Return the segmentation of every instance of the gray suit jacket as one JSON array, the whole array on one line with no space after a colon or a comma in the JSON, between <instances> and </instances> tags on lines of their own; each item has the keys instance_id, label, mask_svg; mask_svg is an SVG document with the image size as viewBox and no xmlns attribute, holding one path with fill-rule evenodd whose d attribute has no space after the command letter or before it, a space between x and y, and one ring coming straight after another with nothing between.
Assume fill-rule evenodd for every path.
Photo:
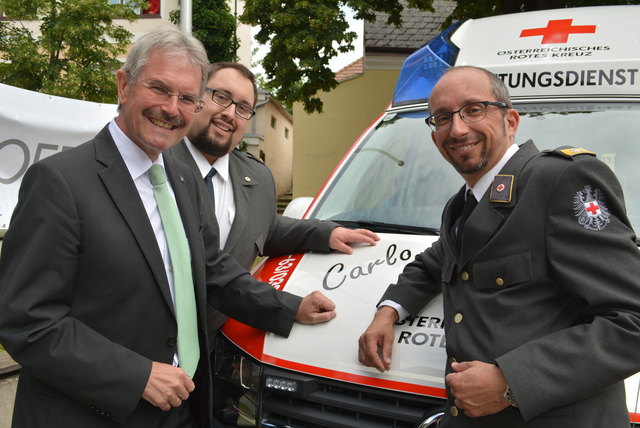
<instances>
[{"instance_id":1,"label":"gray suit jacket","mask_svg":"<svg viewBox=\"0 0 640 428\"><path fill-rule=\"evenodd\" d=\"M414 315L434 296L443 291L448 361L481 361L498 364L519 403L519 409L510 407L496 415L474 419L465 417L463 410L456 416L449 412L454 403L450 397L442 428L504 428L629 427L629 415L626 407L623 380L640 369L637 351L640 347L640 258L633 231L626 216L621 187L611 169L590 154L571 156L558 151L539 153L532 142L526 142L508 162L466 222L461 253L457 251L448 231L460 208L463 189L444 208L441 238L405 268L397 283L389 287L383 298L398 302ZM597 200L601 211L594 218L585 215L583 201ZM448 362L446 372L452 371Z\"/></svg>"},{"instance_id":2,"label":"gray suit jacket","mask_svg":"<svg viewBox=\"0 0 640 428\"><path fill-rule=\"evenodd\" d=\"M111 427L116 423L129 427L156 427L161 412L141 398L153 361L171 363L176 349L177 327L167 279L156 240L138 192L106 126L92 141L34 164L25 175L10 226L5 236L0 261L0 341L22 368L15 405L13 426L18 428L59 427ZM210 418L210 376L205 315L207 301L247 324L288 335L301 299L256 281L230 257L218 251L217 227L200 177L196 177L186 165L165 156L166 171L174 191L189 243L197 304L201 353L200 364L194 378L196 390L190 399L202 423L208 426Z\"/></svg>"},{"instance_id":3,"label":"gray suit jacket","mask_svg":"<svg viewBox=\"0 0 640 428\"><path fill-rule=\"evenodd\" d=\"M299 220L277 215L275 185L272 174L264 164L249 154L234 150L230 154L229 166L236 207L236 215L227 241L224 248L224 252L231 254L240 265L249 271L258 255L277 256L307 251L330 252L328 243L331 232L338 224L329 221L307 220ZM200 172L185 142L183 141L171 149L169 153L190 166L197 176ZM212 311L209 315L209 327L212 334L225 322L226 316Z\"/></svg>"}]
</instances>

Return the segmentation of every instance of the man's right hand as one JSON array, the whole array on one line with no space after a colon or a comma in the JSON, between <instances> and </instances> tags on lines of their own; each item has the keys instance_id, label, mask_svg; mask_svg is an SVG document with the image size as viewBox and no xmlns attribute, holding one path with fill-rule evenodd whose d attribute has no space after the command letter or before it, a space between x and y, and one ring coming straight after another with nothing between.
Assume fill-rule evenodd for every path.
<instances>
[{"instance_id":1,"label":"man's right hand","mask_svg":"<svg viewBox=\"0 0 640 428\"><path fill-rule=\"evenodd\" d=\"M382 372L390 369L392 349L392 345L394 340L394 323L398 321L399 316L396 310L388 306L382 306L376 313L373 320L368 328L359 338L359 362L368 367L373 367Z\"/></svg>"},{"instance_id":2,"label":"man's right hand","mask_svg":"<svg viewBox=\"0 0 640 428\"><path fill-rule=\"evenodd\" d=\"M148 402L164 411L168 411L173 407L178 407L188 398L190 393L195 389L195 384L182 369L171 365L153 361L150 376L142 396Z\"/></svg>"}]
</instances>

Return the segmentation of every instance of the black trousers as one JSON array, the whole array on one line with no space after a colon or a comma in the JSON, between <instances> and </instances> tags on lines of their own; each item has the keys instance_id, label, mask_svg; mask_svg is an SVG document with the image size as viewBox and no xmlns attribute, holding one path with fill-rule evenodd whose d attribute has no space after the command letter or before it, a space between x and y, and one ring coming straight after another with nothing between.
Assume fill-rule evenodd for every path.
<instances>
[{"instance_id":1,"label":"black trousers","mask_svg":"<svg viewBox=\"0 0 640 428\"><path fill-rule=\"evenodd\" d=\"M163 413L158 426L160 428L197 428L196 418L192 410L188 400L183 402L182 405Z\"/></svg>"}]
</instances>

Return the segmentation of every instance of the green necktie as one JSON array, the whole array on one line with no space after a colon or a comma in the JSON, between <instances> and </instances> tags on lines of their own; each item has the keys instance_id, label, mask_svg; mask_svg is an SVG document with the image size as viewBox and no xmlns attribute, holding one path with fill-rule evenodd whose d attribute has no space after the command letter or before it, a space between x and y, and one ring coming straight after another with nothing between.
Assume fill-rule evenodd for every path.
<instances>
[{"instance_id":1,"label":"green necktie","mask_svg":"<svg viewBox=\"0 0 640 428\"><path fill-rule=\"evenodd\" d=\"M165 233L170 256L174 282L175 309L178 327L178 336L177 341L180 366L191 378L194 374L199 360L199 348L195 299L189 248L181 219L175 202L168 189L162 165L152 165L149 171L149 176Z\"/></svg>"}]
</instances>

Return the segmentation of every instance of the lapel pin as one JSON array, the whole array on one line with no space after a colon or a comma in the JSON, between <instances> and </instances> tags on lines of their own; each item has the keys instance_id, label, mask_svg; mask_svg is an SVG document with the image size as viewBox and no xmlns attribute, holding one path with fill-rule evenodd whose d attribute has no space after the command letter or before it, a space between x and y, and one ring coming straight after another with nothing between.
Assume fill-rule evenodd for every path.
<instances>
[{"instance_id":1,"label":"lapel pin","mask_svg":"<svg viewBox=\"0 0 640 428\"><path fill-rule=\"evenodd\" d=\"M244 179L246 182L251 182L251 178L247 176L245 176Z\"/></svg>"}]
</instances>

